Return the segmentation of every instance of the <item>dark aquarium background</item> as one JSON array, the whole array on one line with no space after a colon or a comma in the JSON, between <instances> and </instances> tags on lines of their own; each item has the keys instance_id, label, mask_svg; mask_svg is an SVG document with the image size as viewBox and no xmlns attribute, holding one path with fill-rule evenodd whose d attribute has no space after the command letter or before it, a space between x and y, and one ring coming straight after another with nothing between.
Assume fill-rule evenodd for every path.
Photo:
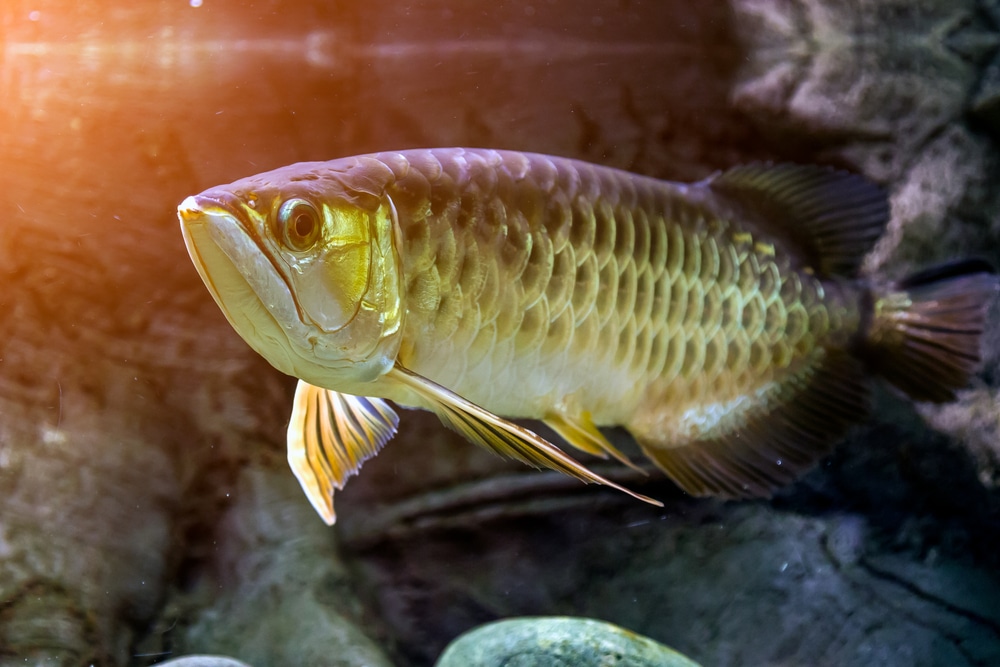
<instances>
[{"instance_id":1,"label":"dark aquarium background","mask_svg":"<svg viewBox=\"0 0 1000 667\"><path fill-rule=\"evenodd\" d=\"M775 160L828 164L863 172L891 192L893 221L864 270L891 278L928 263L974 253L1000 265L1000 3L990 0L551 0L492 2L149 0L144 2L8 0L0 4L0 664L144 666L192 654L220 653L257 667L292 665L428 666L462 632L496 619L528 615L584 616L612 622L670 646L704 665L1000 665L1000 319L991 307L982 371L951 405L915 405L883 388L872 421L856 428L818 468L768 501L733 503L689 498L664 478L598 462L593 469L664 501L665 508L495 459L447 431L428 413L404 412L399 436L337 497L338 525L330 530L314 514L285 463L284 435L294 384L255 355L225 321L187 258L174 212L180 200L207 187L293 162L412 147L481 146L559 154L668 179L695 180L742 161ZM610 433L623 449L637 451L624 433Z\"/></svg>"}]
</instances>

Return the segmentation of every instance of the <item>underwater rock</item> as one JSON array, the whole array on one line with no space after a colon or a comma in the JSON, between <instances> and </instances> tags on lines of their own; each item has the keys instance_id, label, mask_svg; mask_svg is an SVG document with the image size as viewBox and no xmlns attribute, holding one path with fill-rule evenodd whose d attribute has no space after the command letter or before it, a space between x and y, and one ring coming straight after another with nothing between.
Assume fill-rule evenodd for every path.
<instances>
[{"instance_id":1,"label":"underwater rock","mask_svg":"<svg viewBox=\"0 0 1000 667\"><path fill-rule=\"evenodd\" d=\"M748 55L732 90L732 100L777 144L799 150L836 148L843 156L846 145L858 144L857 152L846 150L855 166L879 181L899 178L914 153L947 124L962 119L969 98L975 90L984 65L974 44L996 41L995 28L988 22L977 22L976 0L869 0L847 3L836 0L732 0L734 23Z\"/></svg>"},{"instance_id":2,"label":"underwater rock","mask_svg":"<svg viewBox=\"0 0 1000 667\"><path fill-rule=\"evenodd\" d=\"M891 276L965 253L984 254L984 236L990 231L989 216L996 208L996 195L988 185L990 175L995 169L988 145L965 127L954 123L944 128L909 160L907 168L895 183L891 198L892 216L888 229L867 259L864 267L869 271ZM994 262L997 255L995 251L986 255Z\"/></svg>"},{"instance_id":3,"label":"underwater rock","mask_svg":"<svg viewBox=\"0 0 1000 667\"><path fill-rule=\"evenodd\" d=\"M1000 583L988 565L974 565L972 555L997 543L993 538L976 538L973 531L989 531L989 521L962 526L959 512L916 506L917 494L930 495L925 489L906 491L904 483L883 471L855 467L857 454L850 451L825 474L816 473L772 503L723 503L685 500L656 492L668 505L660 511L620 502L608 492L601 503L578 494L575 508L565 496L562 508L553 508L556 498L510 499L488 519L484 507L460 528L453 522L372 544L356 556L359 579L376 593L381 616L406 653L399 665L429 665L454 635L497 618L550 613L577 614L603 619L667 644L705 665L793 664L850 667L994 664L1000 657L996 612L989 612L990 600L1000 599ZM852 482L841 499L835 486ZM955 485L969 485L969 477L954 477ZM858 502L858 512L835 509Z\"/></svg>"},{"instance_id":4,"label":"underwater rock","mask_svg":"<svg viewBox=\"0 0 1000 667\"><path fill-rule=\"evenodd\" d=\"M174 590L167 607L178 615L160 618L161 627L170 628L159 635L175 653L222 652L254 665L289 665L324 667L392 667L385 655L361 629L363 611L351 588L350 574L336 554L336 538L302 500L297 483L284 471L246 467L240 474L234 489L234 501L221 517L213 541L213 553L197 567L188 572L183 590ZM155 652L159 647L146 644L144 652Z\"/></svg>"},{"instance_id":5,"label":"underwater rock","mask_svg":"<svg viewBox=\"0 0 1000 667\"><path fill-rule=\"evenodd\" d=\"M970 112L988 127L995 136L1000 134L1000 58L989 65L981 81L971 106Z\"/></svg>"},{"instance_id":6,"label":"underwater rock","mask_svg":"<svg viewBox=\"0 0 1000 667\"><path fill-rule=\"evenodd\" d=\"M161 667L251 667L250 665L234 659L221 656L209 655L193 655L157 663Z\"/></svg>"},{"instance_id":7,"label":"underwater rock","mask_svg":"<svg viewBox=\"0 0 1000 667\"><path fill-rule=\"evenodd\" d=\"M160 412L177 394L145 382L146 375L109 351L122 343L120 332L127 323L81 331L71 330L88 309L77 290L101 281L104 267L74 258L59 241L28 249L24 240L33 234L29 227L8 222L0 227L0 278L5 286L0 324L0 575L0 660L12 655L41 665L124 664L136 629L154 619L168 567L172 516L180 505L178 467L163 445L192 422ZM70 319L58 321L57 312Z\"/></svg>"},{"instance_id":8,"label":"underwater rock","mask_svg":"<svg viewBox=\"0 0 1000 667\"><path fill-rule=\"evenodd\" d=\"M608 665L623 667L699 667L696 663L663 645L612 624L590 619L561 617L530 617L500 621L477 628L461 636L451 643L436 663L436 667L551 667L604 667Z\"/></svg>"}]
</instances>

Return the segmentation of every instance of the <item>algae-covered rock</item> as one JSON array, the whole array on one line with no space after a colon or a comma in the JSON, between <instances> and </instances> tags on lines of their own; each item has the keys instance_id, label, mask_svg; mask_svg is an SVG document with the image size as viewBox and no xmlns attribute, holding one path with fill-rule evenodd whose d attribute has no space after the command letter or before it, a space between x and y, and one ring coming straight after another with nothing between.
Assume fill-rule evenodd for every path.
<instances>
[{"instance_id":1,"label":"algae-covered rock","mask_svg":"<svg viewBox=\"0 0 1000 667\"><path fill-rule=\"evenodd\" d=\"M698 664L665 646L612 624L590 619L563 617L529 617L501 621L484 625L461 636L448 646L435 667L604 667L612 664L618 667L698 667Z\"/></svg>"}]
</instances>

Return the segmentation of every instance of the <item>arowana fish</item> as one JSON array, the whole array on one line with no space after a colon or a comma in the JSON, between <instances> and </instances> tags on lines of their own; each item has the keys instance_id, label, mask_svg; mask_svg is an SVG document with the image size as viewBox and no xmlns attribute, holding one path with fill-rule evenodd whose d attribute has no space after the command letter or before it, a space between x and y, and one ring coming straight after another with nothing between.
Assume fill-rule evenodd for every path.
<instances>
[{"instance_id":1,"label":"arowana fish","mask_svg":"<svg viewBox=\"0 0 1000 667\"><path fill-rule=\"evenodd\" d=\"M299 379L288 434L288 459L309 499L327 524L334 522L333 493L394 435L399 421L389 402L430 410L470 440L502 455L633 493L589 470L549 442L506 418L540 418L570 444L586 452L630 462L596 427L621 424L632 434L646 455L689 494L741 498L766 496L813 466L869 408L869 377L878 374L917 400L947 401L964 385L978 360L985 305L998 286L991 267L977 259L953 263L894 282L860 277L858 265L885 228L890 213L884 191L861 176L814 166L752 164L733 168L691 185L668 182L569 159L508 151L449 148L392 152L288 166L190 196L178 208L185 244L202 278L235 330L276 368Z\"/></svg>"}]
</instances>

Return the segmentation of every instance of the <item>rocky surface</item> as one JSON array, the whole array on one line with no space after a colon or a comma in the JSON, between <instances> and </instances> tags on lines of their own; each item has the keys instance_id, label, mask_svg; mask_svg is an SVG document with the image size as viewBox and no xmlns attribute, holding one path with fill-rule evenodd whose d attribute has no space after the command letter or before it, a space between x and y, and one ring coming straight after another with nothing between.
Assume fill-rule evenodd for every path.
<instances>
[{"instance_id":1,"label":"rocky surface","mask_svg":"<svg viewBox=\"0 0 1000 667\"><path fill-rule=\"evenodd\" d=\"M233 655L252 665L292 665L323 667L392 667L386 656L363 632L364 612L353 593L349 569L336 554L335 535L317 520L310 506L302 504L298 484L283 471L249 466L241 471L233 489L234 501L221 516L214 535L215 546L198 571L164 609L158 623L158 632L151 632L138 647L141 653L182 655L208 651Z\"/></svg>"},{"instance_id":2,"label":"rocky surface","mask_svg":"<svg viewBox=\"0 0 1000 667\"><path fill-rule=\"evenodd\" d=\"M185 657L169 660L159 663L165 667L251 667L242 662L221 656L207 655L193 655Z\"/></svg>"},{"instance_id":3,"label":"rocky surface","mask_svg":"<svg viewBox=\"0 0 1000 667\"><path fill-rule=\"evenodd\" d=\"M699 667L694 663L666 647L616 626L587 619L560 617L535 617L500 621L483 626L461 636L449 645L435 667L603 667L610 664L625 667Z\"/></svg>"},{"instance_id":4,"label":"rocky surface","mask_svg":"<svg viewBox=\"0 0 1000 667\"><path fill-rule=\"evenodd\" d=\"M205 187L298 160L423 145L486 145L567 155L685 181L744 160L777 159L829 163L861 170L888 187L894 208L891 228L865 266L872 273L895 277L925 263L973 252L1000 264L998 5L990 0L732 0L718 3L510 2L473 11L443 0L346 6L319 2L152 2L138 6L56 0L41 7L19 0L0 7L0 211L0 611L0 664L145 665L193 653L227 655L251 665L318 664L432 665L452 638L483 623L518 614L592 616L644 634L707 664L986 665L1000 661L1000 620L997 616L1000 319L993 309L983 371L953 405L915 406L882 391L872 423L858 428L819 469L768 502L729 504L688 499L656 473L643 483L628 469L597 468L665 501L663 510L636 505L623 496L498 461L445 432L430 415L406 412L400 436L338 497L339 527L330 531L313 515L286 468L281 442L294 384L271 370L234 335L189 265L174 218L176 203Z\"/></svg>"}]
</instances>

